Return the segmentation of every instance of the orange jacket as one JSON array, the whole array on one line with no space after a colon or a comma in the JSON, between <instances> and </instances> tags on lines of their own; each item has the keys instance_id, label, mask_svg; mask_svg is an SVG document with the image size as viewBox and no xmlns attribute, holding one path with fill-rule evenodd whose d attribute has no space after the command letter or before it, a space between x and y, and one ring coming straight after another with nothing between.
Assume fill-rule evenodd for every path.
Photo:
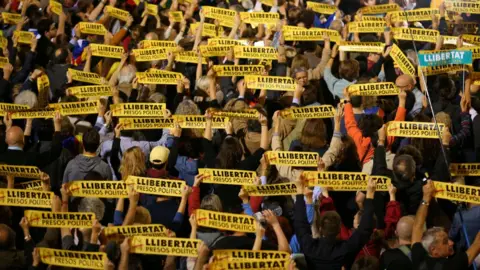
<instances>
[{"instance_id":1,"label":"orange jacket","mask_svg":"<svg viewBox=\"0 0 480 270\"><path fill-rule=\"evenodd\" d=\"M357 152L360 160L363 159L363 163L367 163L374 155L374 147L370 146L371 142L371 137L362 137L362 131L358 128L357 123L354 116L352 105L349 103L347 103L344 108L345 126L347 130L347 134L353 139L357 148ZM404 121L406 114L406 108L399 107L396 114L395 121ZM392 143L395 137L388 137L387 140L388 146Z\"/></svg>"}]
</instances>

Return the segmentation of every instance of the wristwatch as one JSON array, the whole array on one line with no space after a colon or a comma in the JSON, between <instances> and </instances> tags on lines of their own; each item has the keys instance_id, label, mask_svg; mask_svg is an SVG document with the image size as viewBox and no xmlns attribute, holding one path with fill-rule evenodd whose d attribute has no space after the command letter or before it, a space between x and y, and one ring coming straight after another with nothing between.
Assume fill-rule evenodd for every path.
<instances>
[{"instance_id":1,"label":"wristwatch","mask_svg":"<svg viewBox=\"0 0 480 270\"><path fill-rule=\"evenodd\" d=\"M429 204L430 203L424 200L423 201L422 199L421 204L424 205L428 206Z\"/></svg>"}]
</instances>

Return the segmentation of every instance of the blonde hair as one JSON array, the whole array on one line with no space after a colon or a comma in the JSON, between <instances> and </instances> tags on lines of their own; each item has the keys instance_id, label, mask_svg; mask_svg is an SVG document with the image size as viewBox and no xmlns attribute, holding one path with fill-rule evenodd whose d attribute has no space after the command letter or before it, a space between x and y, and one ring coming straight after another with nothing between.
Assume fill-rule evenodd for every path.
<instances>
[{"instance_id":1,"label":"blonde hair","mask_svg":"<svg viewBox=\"0 0 480 270\"><path fill-rule=\"evenodd\" d=\"M446 128L451 128L452 124L451 118L449 117L451 116L444 112L440 112L436 114L435 117L436 118L438 123L442 123L445 124Z\"/></svg>"},{"instance_id":2,"label":"blonde hair","mask_svg":"<svg viewBox=\"0 0 480 270\"><path fill-rule=\"evenodd\" d=\"M219 197L215 194L209 194L204 197L201 202L200 209L203 209L213 211L222 212L223 210L222 202L221 201Z\"/></svg>"},{"instance_id":3,"label":"blonde hair","mask_svg":"<svg viewBox=\"0 0 480 270\"><path fill-rule=\"evenodd\" d=\"M291 70L294 70L300 68L304 68L308 70L310 68L309 64L308 59L305 55L299 54L298 54L293 58L291 66Z\"/></svg>"},{"instance_id":4,"label":"blonde hair","mask_svg":"<svg viewBox=\"0 0 480 270\"><path fill-rule=\"evenodd\" d=\"M206 92L208 90L210 83L210 79L206 76L202 76L196 80L196 89L198 90L202 90Z\"/></svg>"},{"instance_id":5,"label":"blonde hair","mask_svg":"<svg viewBox=\"0 0 480 270\"><path fill-rule=\"evenodd\" d=\"M175 115L198 115L202 114L196 103L191 100L187 99L188 100L183 100L178 106L175 112ZM203 134L203 129L190 129L190 131L189 131L192 136L197 138L201 138Z\"/></svg>"},{"instance_id":6,"label":"blonde hair","mask_svg":"<svg viewBox=\"0 0 480 270\"><path fill-rule=\"evenodd\" d=\"M145 155L139 147L135 146L128 149L123 155L120 166L119 171L122 176L122 180L126 180L129 175L137 176L141 176L145 173L146 169L146 162Z\"/></svg>"},{"instance_id":7,"label":"blonde hair","mask_svg":"<svg viewBox=\"0 0 480 270\"><path fill-rule=\"evenodd\" d=\"M136 224L151 224L151 216L149 212L146 208L141 206L137 206L136 211L134 222Z\"/></svg>"}]
</instances>

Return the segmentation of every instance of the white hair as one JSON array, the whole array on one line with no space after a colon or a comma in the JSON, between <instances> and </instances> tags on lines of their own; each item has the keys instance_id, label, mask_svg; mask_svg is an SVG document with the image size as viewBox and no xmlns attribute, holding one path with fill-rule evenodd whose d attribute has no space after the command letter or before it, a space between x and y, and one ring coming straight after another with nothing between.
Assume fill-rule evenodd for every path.
<instances>
[{"instance_id":1,"label":"white hair","mask_svg":"<svg viewBox=\"0 0 480 270\"><path fill-rule=\"evenodd\" d=\"M206 76L202 76L196 80L196 89L202 90L206 92L207 92L208 89L210 84L210 79Z\"/></svg>"},{"instance_id":2,"label":"white hair","mask_svg":"<svg viewBox=\"0 0 480 270\"><path fill-rule=\"evenodd\" d=\"M91 212L95 213L95 216L98 221L102 220L104 216L105 210L105 206L103 202L98 198L92 198L88 197L86 198L82 198L79 204L78 208L78 212Z\"/></svg>"},{"instance_id":3,"label":"white hair","mask_svg":"<svg viewBox=\"0 0 480 270\"><path fill-rule=\"evenodd\" d=\"M424 234L422 240L422 245L427 252L428 253L430 253L430 249L433 243L434 244L437 240L437 236L439 232L443 232L444 230L443 228L439 227L435 227L428 229Z\"/></svg>"},{"instance_id":4,"label":"white hair","mask_svg":"<svg viewBox=\"0 0 480 270\"><path fill-rule=\"evenodd\" d=\"M126 83L126 84L130 84L132 81L134 79L136 70L134 66L130 65L128 65L121 68L118 78L119 84Z\"/></svg>"},{"instance_id":5,"label":"white hair","mask_svg":"<svg viewBox=\"0 0 480 270\"><path fill-rule=\"evenodd\" d=\"M29 90L23 90L25 91L21 91L15 98L14 103L20 105L26 105L30 107L30 108L34 108L37 106L38 102L38 101L37 97L35 93Z\"/></svg>"}]
</instances>

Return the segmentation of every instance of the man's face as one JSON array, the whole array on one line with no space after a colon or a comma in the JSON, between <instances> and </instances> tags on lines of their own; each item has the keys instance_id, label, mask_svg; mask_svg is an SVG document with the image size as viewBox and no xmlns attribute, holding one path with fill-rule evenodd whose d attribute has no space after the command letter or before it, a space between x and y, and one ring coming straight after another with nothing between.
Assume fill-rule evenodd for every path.
<instances>
[{"instance_id":1,"label":"man's face","mask_svg":"<svg viewBox=\"0 0 480 270\"><path fill-rule=\"evenodd\" d=\"M295 78L298 84L302 85L300 86L305 86L307 84L308 80L308 76L307 72L301 71L303 72L298 72L295 74Z\"/></svg>"},{"instance_id":2,"label":"man's face","mask_svg":"<svg viewBox=\"0 0 480 270\"><path fill-rule=\"evenodd\" d=\"M397 80L396 82L396 86L400 89L399 90L407 91L411 91L412 89L412 84L408 83L409 82L399 81Z\"/></svg>"},{"instance_id":3,"label":"man's face","mask_svg":"<svg viewBox=\"0 0 480 270\"><path fill-rule=\"evenodd\" d=\"M443 231L438 233L437 232L436 241L432 246L431 245L430 252L432 257L439 258L444 258L453 255L454 251L453 246L454 246L453 242L449 239L447 233Z\"/></svg>"}]
</instances>

